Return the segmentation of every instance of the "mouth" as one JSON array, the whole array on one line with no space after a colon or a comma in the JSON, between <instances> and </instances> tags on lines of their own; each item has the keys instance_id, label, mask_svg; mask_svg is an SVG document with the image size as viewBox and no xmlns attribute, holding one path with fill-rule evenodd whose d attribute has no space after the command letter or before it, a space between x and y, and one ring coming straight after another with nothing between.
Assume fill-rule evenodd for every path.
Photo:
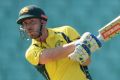
<instances>
[{"instance_id":1,"label":"mouth","mask_svg":"<svg viewBox=\"0 0 120 80\"><path fill-rule=\"evenodd\" d=\"M36 32L33 31L27 31L28 34L32 34Z\"/></svg>"},{"instance_id":2,"label":"mouth","mask_svg":"<svg viewBox=\"0 0 120 80\"><path fill-rule=\"evenodd\" d=\"M34 36L35 34L35 32L28 32L28 33L30 36Z\"/></svg>"},{"instance_id":3,"label":"mouth","mask_svg":"<svg viewBox=\"0 0 120 80\"><path fill-rule=\"evenodd\" d=\"M33 31L28 31L30 32L27 32L30 37L34 39L38 37L38 34L37 33Z\"/></svg>"}]
</instances>

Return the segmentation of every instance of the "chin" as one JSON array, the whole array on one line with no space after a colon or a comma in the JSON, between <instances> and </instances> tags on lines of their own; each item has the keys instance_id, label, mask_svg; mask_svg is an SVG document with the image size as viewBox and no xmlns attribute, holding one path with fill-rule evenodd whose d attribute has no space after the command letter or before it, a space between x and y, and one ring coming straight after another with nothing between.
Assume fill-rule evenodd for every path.
<instances>
[{"instance_id":1,"label":"chin","mask_svg":"<svg viewBox=\"0 0 120 80\"><path fill-rule=\"evenodd\" d=\"M36 39L39 38L39 35L29 35L32 39Z\"/></svg>"}]
</instances>

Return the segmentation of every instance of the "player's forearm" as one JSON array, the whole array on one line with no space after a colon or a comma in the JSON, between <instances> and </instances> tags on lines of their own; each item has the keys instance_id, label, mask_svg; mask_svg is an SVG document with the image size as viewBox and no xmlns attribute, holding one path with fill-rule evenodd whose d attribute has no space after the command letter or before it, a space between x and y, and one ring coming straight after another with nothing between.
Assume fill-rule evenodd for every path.
<instances>
[{"instance_id":1,"label":"player's forearm","mask_svg":"<svg viewBox=\"0 0 120 80\"><path fill-rule=\"evenodd\" d=\"M47 63L48 62L58 60L66 57L71 53L74 51L75 47L74 42L67 44L65 44L65 45L54 48L45 49L40 56L40 63L43 64Z\"/></svg>"}]
</instances>

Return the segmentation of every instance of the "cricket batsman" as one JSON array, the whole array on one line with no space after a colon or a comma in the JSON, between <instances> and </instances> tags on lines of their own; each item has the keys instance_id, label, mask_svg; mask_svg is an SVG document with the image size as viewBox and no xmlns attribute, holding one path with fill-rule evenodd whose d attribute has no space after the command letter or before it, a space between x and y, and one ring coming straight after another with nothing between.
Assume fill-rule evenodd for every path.
<instances>
[{"instance_id":1,"label":"cricket batsman","mask_svg":"<svg viewBox=\"0 0 120 80\"><path fill-rule=\"evenodd\" d=\"M80 35L75 29L70 26L64 26L53 28L46 28L47 19L48 19L45 13L42 9L35 5L28 5L21 9L19 13L19 18L18 16L17 22L20 26L20 31L27 33L28 36L32 39L32 43L31 44L27 50L25 56L27 61L33 65L45 78L47 80L92 80L92 79L89 72L87 67L90 63L90 59L93 52L94 52L101 47L101 43L94 35L89 32L85 32L81 37Z\"/></svg>"}]
</instances>

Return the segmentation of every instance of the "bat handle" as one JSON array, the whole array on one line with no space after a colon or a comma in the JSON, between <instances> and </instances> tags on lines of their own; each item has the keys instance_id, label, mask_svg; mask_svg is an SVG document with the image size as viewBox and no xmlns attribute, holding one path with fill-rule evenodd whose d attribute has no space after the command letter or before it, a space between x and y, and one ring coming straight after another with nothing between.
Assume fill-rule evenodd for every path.
<instances>
[{"instance_id":1,"label":"bat handle","mask_svg":"<svg viewBox=\"0 0 120 80\"><path fill-rule=\"evenodd\" d=\"M100 40L102 39L100 34L96 37Z\"/></svg>"},{"instance_id":2,"label":"bat handle","mask_svg":"<svg viewBox=\"0 0 120 80\"><path fill-rule=\"evenodd\" d=\"M101 44L102 43L104 42L100 34L96 37L100 40Z\"/></svg>"}]
</instances>

